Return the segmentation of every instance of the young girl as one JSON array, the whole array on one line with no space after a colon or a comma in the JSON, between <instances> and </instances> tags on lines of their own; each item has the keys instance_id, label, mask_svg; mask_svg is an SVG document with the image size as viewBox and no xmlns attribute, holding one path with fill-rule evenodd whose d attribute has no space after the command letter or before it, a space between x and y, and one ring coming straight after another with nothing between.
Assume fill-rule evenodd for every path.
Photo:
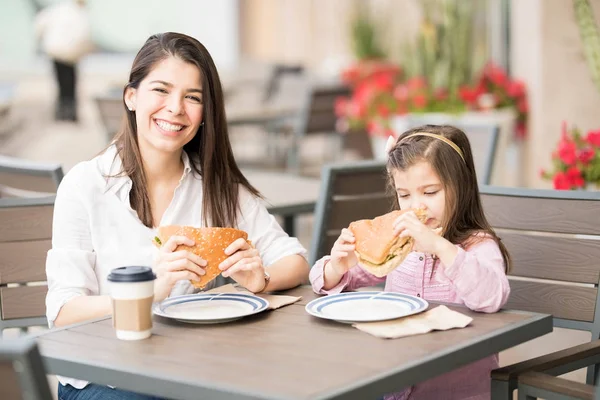
<instances>
[{"instance_id":1,"label":"young girl","mask_svg":"<svg viewBox=\"0 0 600 400\"><path fill-rule=\"evenodd\" d=\"M245 178L235 162L228 136L222 89L216 67L206 48L194 38L177 33L151 35L135 57L123 95L125 123L112 144L98 157L78 164L62 180L55 200L52 247L48 254L46 268L49 288L46 300L48 322L51 326L62 326L110 314L112 310L106 279L112 268L129 265L151 265L156 275L154 290L156 302L177 294L191 293L194 289L190 282L205 274L206 261L190 252L176 249L180 246L195 243L184 237L171 237L158 251L152 243L157 227L164 225L180 225L234 227L246 231L254 246L243 240L236 240L225 251L229 256L220 266L224 276L229 277L252 292L279 290L300 285L309 271L304 249L297 239L289 237L266 210L258 192ZM60 382L58 395L59 399L139 399L147 397L75 379L59 377Z\"/></svg>"},{"instance_id":2,"label":"young girl","mask_svg":"<svg viewBox=\"0 0 600 400\"><path fill-rule=\"evenodd\" d=\"M410 236L415 240L413 251L398 268L384 278L377 278L357 265L353 235L348 229L344 229L331 250L331 254L318 261L310 272L310 280L315 292L321 294L333 294L376 284L385 281L385 290L399 292L421 297L427 300L463 304L475 311L494 313L506 303L510 292L506 271L510 264L509 255L485 218L480 199L473 159L467 136L460 130L450 126L427 125L403 133L389 151L387 167L400 209L423 208L427 211L427 223L420 222L412 212L405 213L394 222L395 232L401 236ZM490 371L498 367L498 357L494 355L396 393L385 395L385 400L394 399L490 399ZM434 230L441 227L441 235Z\"/></svg>"}]
</instances>

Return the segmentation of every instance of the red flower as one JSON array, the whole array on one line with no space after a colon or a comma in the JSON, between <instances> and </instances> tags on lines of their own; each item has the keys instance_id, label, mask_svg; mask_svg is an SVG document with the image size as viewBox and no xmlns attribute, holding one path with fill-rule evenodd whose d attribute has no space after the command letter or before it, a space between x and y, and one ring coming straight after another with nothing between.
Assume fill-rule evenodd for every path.
<instances>
[{"instance_id":1,"label":"red flower","mask_svg":"<svg viewBox=\"0 0 600 400\"><path fill-rule=\"evenodd\" d=\"M521 122L518 122L515 128L515 131L517 138L523 139L526 135L526 127L525 123Z\"/></svg>"},{"instance_id":2,"label":"red flower","mask_svg":"<svg viewBox=\"0 0 600 400\"><path fill-rule=\"evenodd\" d=\"M395 77L395 73L385 72L379 72L373 75L373 83L376 88L382 90L388 90L392 88L394 84Z\"/></svg>"},{"instance_id":3,"label":"red flower","mask_svg":"<svg viewBox=\"0 0 600 400\"><path fill-rule=\"evenodd\" d=\"M377 113L380 117L385 118L389 117L390 114L390 110L388 106L384 104L381 104L377 106Z\"/></svg>"},{"instance_id":4,"label":"red flower","mask_svg":"<svg viewBox=\"0 0 600 400\"><path fill-rule=\"evenodd\" d=\"M504 70L492 63L490 63L485 67L485 71L484 73L491 82L498 86L503 86L507 83L508 78Z\"/></svg>"},{"instance_id":5,"label":"red flower","mask_svg":"<svg viewBox=\"0 0 600 400\"><path fill-rule=\"evenodd\" d=\"M465 85L459 88L459 96L465 103L469 104L473 104L476 102L479 95L476 90L475 90L470 87Z\"/></svg>"},{"instance_id":6,"label":"red flower","mask_svg":"<svg viewBox=\"0 0 600 400\"><path fill-rule=\"evenodd\" d=\"M570 186L571 187L577 188L581 188L585 186L585 181L582 176L582 173L580 169L574 166L568 169L566 173Z\"/></svg>"},{"instance_id":7,"label":"red flower","mask_svg":"<svg viewBox=\"0 0 600 400\"><path fill-rule=\"evenodd\" d=\"M420 77L413 77L406 82L408 87L409 91L414 91L419 90L424 88L428 85L427 84L424 78Z\"/></svg>"},{"instance_id":8,"label":"red flower","mask_svg":"<svg viewBox=\"0 0 600 400\"><path fill-rule=\"evenodd\" d=\"M585 165L589 164L594 158L595 154L594 150L590 148L586 148L588 149L584 149L579 152L579 161L583 163Z\"/></svg>"},{"instance_id":9,"label":"red flower","mask_svg":"<svg viewBox=\"0 0 600 400\"><path fill-rule=\"evenodd\" d=\"M444 88L440 88L436 90L435 91L434 96L436 100L441 101L443 101L447 99L449 95L447 90Z\"/></svg>"},{"instance_id":10,"label":"red flower","mask_svg":"<svg viewBox=\"0 0 600 400\"><path fill-rule=\"evenodd\" d=\"M586 136L585 141L591 145L596 147L600 147L600 130L595 130L597 131L589 131Z\"/></svg>"},{"instance_id":11,"label":"red flower","mask_svg":"<svg viewBox=\"0 0 600 400\"><path fill-rule=\"evenodd\" d=\"M553 179L553 185L555 189L560 190L567 190L571 189L571 188L567 175L563 172L557 172Z\"/></svg>"},{"instance_id":12,"label":"red flower","mask_svg":"<svg viewBox=\"0 0 600 400\"><path fill-rule=\"evenodd\" d=\"M515 98L523 96L525 93L525 85L522 81L518 80L508 82L506 90L509 96Z\"/></svg>"},{"instance_id":13,"label":"red flower","mask_svg":"<svg viewBox=\"0 0 600 400\"><path fill-rule=\"evenodd\" d=\"M523 98L519 100L517 107L518 107L518 111L522 113L527 113L529 109L527 100L524 98Z\"/></svg>"},{"instance_id":14,"label":"red flower","mask_svg":"<svg viewBox=\"0 0 600 400\"><path fill-rule=\"evenodd\" d=\"M574 142L567 140L561 140L558 146L558 155L561 161L567 165L570 166L574 164L577 158L576 150L576 145Z\"/></svg>"},{"instance_id":15,"label":"red flower","mask_svg":"<svg viewBox=\"0 0 600 400\"><path fill-rule=\"evenodd\" d=\"M424 108L426 107L428 103L427 98L424 94L416 94L413 98L413 103L415 107L420 108Z\"/></svg>"}]
</instances>

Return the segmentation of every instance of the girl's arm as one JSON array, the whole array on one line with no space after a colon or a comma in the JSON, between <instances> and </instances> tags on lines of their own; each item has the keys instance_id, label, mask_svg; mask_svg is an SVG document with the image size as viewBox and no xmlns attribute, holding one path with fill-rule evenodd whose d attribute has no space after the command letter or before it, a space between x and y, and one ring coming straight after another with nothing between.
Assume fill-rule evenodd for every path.
<instances>
[{"instance_id":1,"label":"girl's arm","mask_svg":"<svg viewBox=\"0 0 600 400\"><path fill-rule=\"evenodd\" d=\"M455 253L453 259L447 264L443 257L443 251L437 254L441 262L442 274L451 282L457 293L464 302L466 306L475 311L486 312L495 312L505 305L510 293L509 281L505 273L505 267L503 257L497 244L493 239L485 238L465 250L458 246L451 245L454 249L450 254Z\"/></svg>"},{"instance_id":2,"label":"girl's arm","mask_svg":"<svg viewBox=\"0 0 600 400\"><path fill-rule=\"evenodd\" d=\"M381 278L376 277L363 269L358 264L340 277L332 268L328 268L330 256L326 256L317 261L310 271L309 279L315 293L320 294L336 294L346 290L352 290L368 286L372 286L385 281L385 277Z\"/></svg>"}]
</instances>

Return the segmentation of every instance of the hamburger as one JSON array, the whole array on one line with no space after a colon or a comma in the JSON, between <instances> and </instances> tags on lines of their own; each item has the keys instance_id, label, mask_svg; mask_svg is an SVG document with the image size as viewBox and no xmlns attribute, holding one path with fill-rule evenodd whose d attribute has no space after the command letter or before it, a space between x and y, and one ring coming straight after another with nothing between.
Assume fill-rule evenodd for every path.
<instances>
[{"instance_id":1,"label":"hamburger","mask_svg":"<svg viewBox=\"0 0 600 400\"><path fill-rule=\"evenodd\" d=\"M189 226L171 225L158 227L158 234L154 239L154 243L159 247L168 241L171 236L184 236L195 241L195 246L189 246L181 245L177 247L176 251L183 250L188 250L207 261L206 272L199 281L190 281L194 287L201 289L205 288L207 284L216 278L222 271L218 268L220 263L229 257L225 253L225 249L237 239L242 238L248 242L248 234L244 231L232 228L223 228L213 227L197 228Z\"/></svg>"},{"instance_id":2,"label":"hamburger","mask_svg":"<svg viewBox=\"0 0 600 400\"><path fill-rule=\"evenodd\" d=\"M400 237L394 234L393 223L402 214L409 211L414 211L420 221L425 223L427 219L426 211L421 209L414 210L397 210L375 218L371 220L367 219L356 221L350 224L349 229L355 237L355 252L360 266L372 274L378 277L384 277L400 265L412 250L414 241L412 237Z\"/></svg>"}]
</instances>

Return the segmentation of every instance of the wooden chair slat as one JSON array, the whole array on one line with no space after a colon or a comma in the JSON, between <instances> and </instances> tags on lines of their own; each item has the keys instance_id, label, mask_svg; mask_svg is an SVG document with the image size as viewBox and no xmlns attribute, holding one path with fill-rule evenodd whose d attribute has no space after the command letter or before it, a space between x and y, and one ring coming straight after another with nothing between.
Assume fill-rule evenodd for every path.
<instances>
[{"instance_id":1,"label":"wooden chair slat","mask_svg":"<svg viewBox=\"0 0 600 400\"><path fill-rule=\"evenodd\" d=\"M46 275L44 267L48 251L52 246L50 238L48 240L13 242L8 242L0 243L0 285L15 283L22 283L44 281L46 280Z\"/></svg>"},{"instance_id":2,"label":"wooden chair slat","mask_svg":"<svg viewBox=\"0 0 600 400\"><path fill-rule=\"evenodd\" d=\"M2 310L2 319L6 320L22 318L43 317L46 311L45 306L45 298L48 290L47 286L21 286L19 287L0 287L0 301Z\"/></svg>"},{"instance_id":3,"label":"wooden chair slat","mask_svg":"<svg viewBox=\"0 0 600 400\"><path fill-rule=\"evenodd\" d=\"M508 302L506 308L519 310L552 314L556 318L568 319L576 321L583 321L590 322L594 321L594 314L598 289L594 287L585 287L528 281L514 280L510 280L511 294Z\"/></svg>"},{"instance_id":4,"label":"wooden chair slat","mask_svg":"<svg viewBox=\"0 0 600 400\"><path fill-rule=\"evenodd\" d=\"M597 284L599 280L600 274L600 241L574 238L535 236L525 232L511 231L509 232L499 232L500 237L509 250L513 263L511 275L534 278L571 282Z\"/></svg>"},{"instance_id":5,"label":"wooden chair slat","mask_svg":"<svg viewBox=\"0 0 600 400\"><path fill-rule=\"evenodd\" d=\"M599 201L574 199L567 202L563 199L557 198L531 197L517 197L509 195L490 195L482 194L482 200L485 212L490 224L496 228L504 228L557 233L577 234L600 235L600 225L595 218L589 216L600 214Z\"/></svg>"},{"instance_id":6,"label":"wooden chair slat","mask_svg":"<svg viewBox=\"0 0 600 400\"><path fill-rule=\"evenodd\" d=\"M28 240L43 240L51 238L52 232L53 205L45 205L43 206L17 207L0 208L0 221L3 221L0 225L0 243Z\"/></svg>"}]
</instances>

